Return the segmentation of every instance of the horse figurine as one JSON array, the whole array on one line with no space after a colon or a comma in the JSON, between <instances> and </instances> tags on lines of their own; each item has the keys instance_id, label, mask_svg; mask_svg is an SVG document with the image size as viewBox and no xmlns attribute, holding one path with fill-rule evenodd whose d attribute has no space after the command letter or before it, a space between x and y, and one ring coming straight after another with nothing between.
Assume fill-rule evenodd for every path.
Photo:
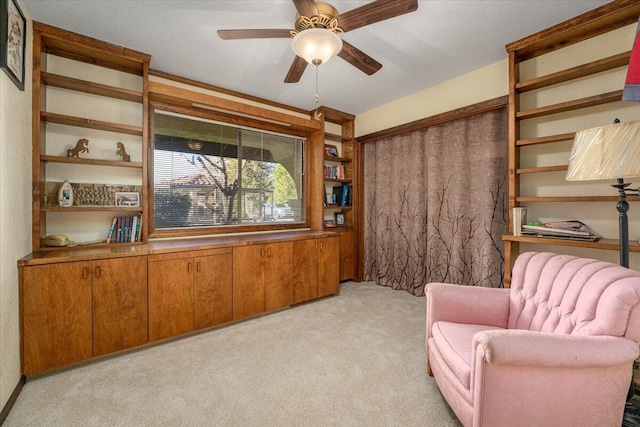
<instances>
[{"instance_id":1,"label":"horse figurine","mask_svg":"<svg viewBox=\"0 0 640 427\"><path fill-rule=\"evenodd\" d=\"M117 155L118 155L122 157L122 161L126 162L130 162L130 155L127 154L124 146L123 143L119 142L117 142Z\"/></svg>"},{"instance_id":2,"label":"horse figurine","mask_svg":"<svg viewBox=\"0 0 640 427\"><path fill-rule=\"evenodd\" d=\"M77 158L79 157L79 153L85 153L83 152L89 153L88 144L88 139L82 138L81 140L80 138L73 149L68 149L67 152L67 157L73 157Z\"/></svg>"}]
</instances>

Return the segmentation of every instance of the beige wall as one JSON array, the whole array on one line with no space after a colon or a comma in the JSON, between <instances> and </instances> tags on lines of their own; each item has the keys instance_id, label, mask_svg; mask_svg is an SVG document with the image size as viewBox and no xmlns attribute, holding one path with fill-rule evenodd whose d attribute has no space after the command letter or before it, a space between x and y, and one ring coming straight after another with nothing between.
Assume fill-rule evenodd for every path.
<instances>
[{"instance_id":1,"label":"beige wall","mask_svg":"<svg viewBox=\"0 0 640 427\"><path fill-rule=\"evenodd\" d=\"M4 407L20 378L19 312L17 260L30 252L31 232L31 136L31 67L32 27L29 13L24 6L19 4L27 19L25 86L25 92L19 91L4 72L0 72L0 307L0 409Z\"/></svg>"},{"instance_id":2,"label":"beige wall","mask_svg":"<svg viewBox=\"0 0 640 427\"><path fill-rule=\"evenodd\" d=\"M357 115L355 124L356 130L356 136L361 136L435 115L498 97L508 95L508 63L506 59L437 85Z\"/></svg>"}]
</instances>

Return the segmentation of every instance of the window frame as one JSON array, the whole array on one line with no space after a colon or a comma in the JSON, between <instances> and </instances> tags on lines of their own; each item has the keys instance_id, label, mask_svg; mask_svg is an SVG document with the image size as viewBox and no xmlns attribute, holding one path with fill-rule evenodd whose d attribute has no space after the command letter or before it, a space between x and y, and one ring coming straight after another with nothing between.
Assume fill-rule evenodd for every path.
<instances>
[{"instance_id":1,"label":"window frame","mask_svg":"<svg viewBox=\"0 0 640 427\"><path fill-rule=\"evenodd\" d=\"M149 224L148 239L189 237L269 231L284 231L304 229L310 229L310 202L308 197L310 193L310 184L309 173L310 155L309 142L311 138L310 132L293 129L285 125L213 110L184 106L175 105L162 102L149 102L149 135L147 159L147 174L148 198L145 208ZM264 223L229 225L214 227L192 227L165 229L156 229L155 225L154 192L154 154L155 150L154 131L155 127L154 120L156 110L188 116L197 119L211 120L233 126L246 128L253 131L276 133L303 139L302 176L302 199L304 203L304 222L290 223Z\"/></svg>"}]
</instances>

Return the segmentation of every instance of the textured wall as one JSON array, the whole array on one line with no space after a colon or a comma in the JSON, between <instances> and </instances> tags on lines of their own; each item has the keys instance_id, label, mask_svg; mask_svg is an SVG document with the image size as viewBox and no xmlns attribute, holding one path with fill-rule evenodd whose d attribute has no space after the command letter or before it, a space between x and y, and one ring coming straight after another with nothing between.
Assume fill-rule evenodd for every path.
<instances>
[{"instance_id":1,"label":"textured wall","mask_svg":"<svg viewBox=\"0 0 640 427\"><path fill-rule=\"evenodd\" d=\"M17 260L31 251L31 109L32 28L29 11L20 3L21 10L27 19L25 86L25 91L20 91L4 72L0 71L0 409L4 407L20 378L19 312Z\"/></svg>"}]
</instances>

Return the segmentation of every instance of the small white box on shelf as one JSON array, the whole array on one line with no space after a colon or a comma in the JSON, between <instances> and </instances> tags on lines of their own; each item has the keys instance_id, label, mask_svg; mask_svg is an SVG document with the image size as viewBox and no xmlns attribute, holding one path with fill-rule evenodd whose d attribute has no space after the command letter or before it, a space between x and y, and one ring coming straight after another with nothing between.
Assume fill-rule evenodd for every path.
<instances>
[{"instance_id":1,"label":"small white box on shelf","mask_svg":"<svg viewBox=\"0 0 640 427\"><path fill-rule=\"evenodd\" d=\"M527 218L527 209L523 207L514 207L513 210L513 236L520 236L522 233L522 224L526 224Z\"/></svg>"}]
</instances>

